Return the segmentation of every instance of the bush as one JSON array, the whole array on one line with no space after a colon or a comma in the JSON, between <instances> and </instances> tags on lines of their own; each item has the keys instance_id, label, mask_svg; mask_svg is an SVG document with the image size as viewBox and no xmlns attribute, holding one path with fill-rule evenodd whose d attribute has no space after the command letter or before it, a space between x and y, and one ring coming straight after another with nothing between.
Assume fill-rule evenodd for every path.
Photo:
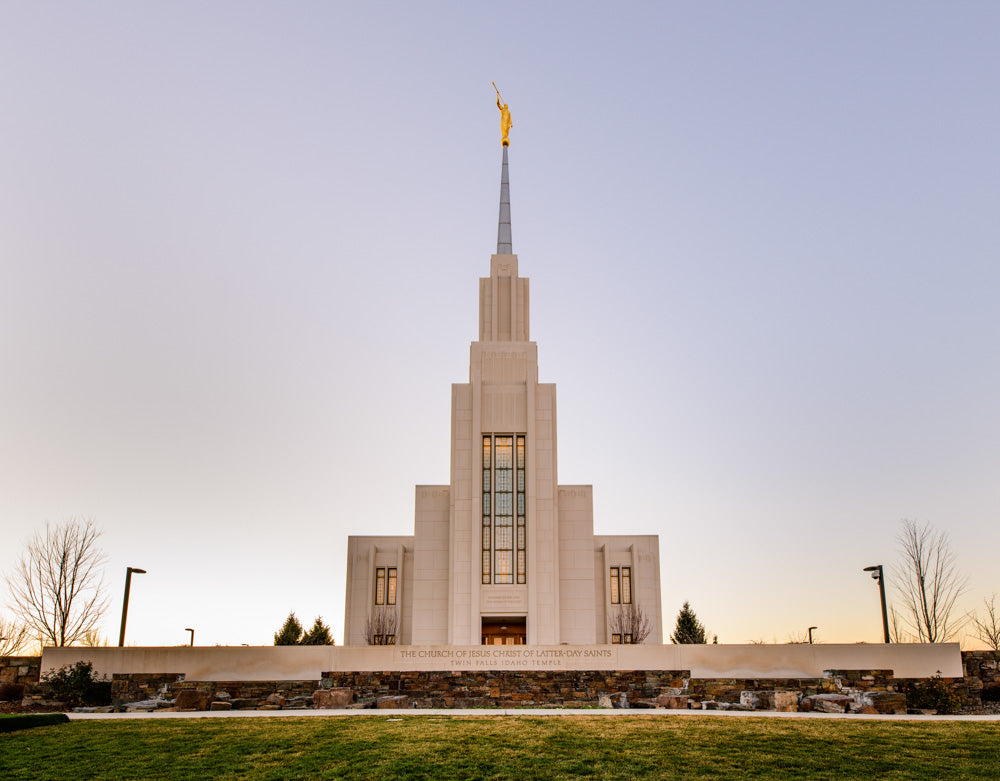
<instances>
[{"instance_id":1,"label":"bush","mask_svg":"<svg viewBox=\"0 0 1000 781\"><path fill-rule=\"evenodd\" d=\"M961 699L939 675L928 679L909 683L901 688L906 697L908 707L920 709L935 709L940 714L945 715L957 712L961 706Z\"/></svg>"},{"instance_id":2,"label":"bush","mask_svg":"<svg viewBox=\"0 0 1000 781\"><path fill-rule=\"evenodd\" d=\"M21 684L8 683L0 685L0 702L18 702L23 699L24 693L24 686Z\"/></svg>"},{"instance_id":3,"label":"bush","mask_svg":"<svg viewBox=\"0 0 1000 781\"><path fill-rule=\"evenodd\" d=\"M61 713L56 713L52 714L40 714L20 715L0 716L0 733L8 732L35 727L69 722L68 715Z\"/></svg>"},{"instance_id":4,"label":"bush","mask_svg":"<svg viewBox=\"0 0 1000 781\"><path fill-rule=\"evenodd\" d=\"M981 692L981 700L985 702L996 702L1000 701L1000 684L995 683L984 686Z\"/></svg>"},{"instance_id":5,"label":"bush","mask_svg":"<svg viewBox=\"0 0 1000 781\"><path fill-rule=\"evenodd\" d=\"M104 678L94 676L92 663L82 661L45 673L42 677L42 682L48 685L54 698L65 703L70 707L86 705L108 705L111 701L111 682Z\"/></svg>"}]
</instances>

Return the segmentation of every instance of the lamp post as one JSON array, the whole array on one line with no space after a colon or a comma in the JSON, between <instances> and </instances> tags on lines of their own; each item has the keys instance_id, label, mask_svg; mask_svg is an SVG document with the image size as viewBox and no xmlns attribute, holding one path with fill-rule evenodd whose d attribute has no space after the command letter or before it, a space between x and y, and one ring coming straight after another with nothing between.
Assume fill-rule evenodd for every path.
<instances>
[{"instance_id":1,"label":"lamp post","mask_svg":"<svg viewBox=\"0 0 1000 781\"><path fill-rule=\"evenodd\" d=\"M138 568L127 567L123 604L120 632L118 646L123 648L124 644L128 604L129 598L131 577L133 573L140 574L146 574L146 570Z\"/></svg>"},{"instance_id":2,"label":"lamp post","mask_svg":"<svg viewBox=\"0 0 1000 781\"><path fill-rule=\"evenodd\" d=\"M874 566L865 567L864 571L871 573L871 577L879 584L884 640L886 644L890 643L890 638L888 624L884 583L883 565L872 565Z\"/></svg>"},{"instance_id":3,"label":"lamp post","mask_svg":"<svg viewBox=\"0 0 1000 781\"><path fill-rule=\"evenodd\" d=\"M194 638L194 629L192 628L185 628L185 632L186 631L190 632L190 641L189 645L193 648Z\"/></svg>"},{"instance_id":4,"label":"lamp post","mask_svg":"<svg viewBox=\"0 0 1000 781\"><path fill-rule=\"evenodd\" d=\"M813 644L813 631L817 629L819 627L814 626L810 626L808 629L808 640L809 644Z\"/></svg>"}]
</instances>

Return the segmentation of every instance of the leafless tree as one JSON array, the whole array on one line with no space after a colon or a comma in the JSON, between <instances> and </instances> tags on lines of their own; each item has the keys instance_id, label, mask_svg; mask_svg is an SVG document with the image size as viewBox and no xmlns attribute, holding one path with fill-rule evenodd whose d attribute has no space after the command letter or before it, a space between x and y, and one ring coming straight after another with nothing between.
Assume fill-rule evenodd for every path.
<instances>
[{"instance_id":1,"label":"leafless tree","mask_svg":"<svg viewBox=\"0 0 1000 781\"><path fill-rule=\"evenodd\" d=\"M955 636L964 622L964 617L954 615L956 601L965 592L967 580L957 569L947 533L935 531L930 524L904 520L902 530L897 538L900 546L900 562L895 572L896 588L902 603L902 622L914 635L916 640L923 643L945 642Z\"/></svg>"},{"instance_id":2,"label":"leafless tree","mask_svg":"<svg viewBox=\"0 0 1000 781\"><path fill-rule=\"evenodd\" d=\"M651 631L651 623L649 618L641 607L633 602L629 604L620 605L617 611L611 616L610 626L612 634L620 634L623 640L628 636L633 644L643 643Z\"/></svg>"},{"instance_id":3,"label":"leafless tree","mask_svg":"<svg viewBox=\"0 0 1000 781\"><path fill-rule=\"evenodd\" d=\"M973 618L978 638L995 652L1000 652L1000 619L995 604L996 595L994 593L989 600L984 599L986 614L981 620L977 615Z\"/></svg>"},{"instance_id":4,"label":"leafless tree","mask_svg":"<svg viewBox=\"0 0 1000 781\"><path fill-rule=\"evenodd\" d=\"M15 655L25 644L29 638L27 627L14 621L9 621L0 616L0 657Z\"/></svg>"},{"instance_id":5,"label":"leafless tree","mask_svg":"<svg viewBox=\"0 0 1000 781\"><path fill-rule=\"evenodd\" d=\"M365 632L365 639L368 645L379 645L394 644L398 625L398 616L394 608L386 606L376 606L368 616Z\"/></svg>"},{"instance_id":6,"label":"leafless tree","mask_svg":"<svg viewBox=\"0 0 1000 781\"><path fill-rule=\"evenodd\" d=\"M12 575L6 578L18 616L28 629L38 635L44 642L59 646L71 645L95 630L107 607L107 599L103 592L103 565L107 558L97 544L101 533L92 520L71 520L54 526L47 523L45 529L36 533L28 545Z\"/></svg>"},{"instance_id":7,"label":"leafless tree","mask_svg":"<svg viewBox=\"0 0 1000 781\"><path fill-rule=\"evenodd\" d=\"M913 636L905 630L903 621L900 617L895 606L890 606L888 616L891 642L896 644L913 642Z\"/></svg>"}]
</instances>

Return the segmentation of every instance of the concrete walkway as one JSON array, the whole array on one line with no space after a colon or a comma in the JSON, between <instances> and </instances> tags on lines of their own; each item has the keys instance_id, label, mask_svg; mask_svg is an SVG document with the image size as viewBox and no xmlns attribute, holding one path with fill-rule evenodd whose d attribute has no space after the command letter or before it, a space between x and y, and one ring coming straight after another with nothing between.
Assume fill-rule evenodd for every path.
<instances>
[{"instance_id":1,"label":"concrete walkway","mask_svg":"<svg viewBox=\"0 0 1000 781\"><path fill-rule=\"evenodd\" d=\"M522 709L485 708L481 709L366 709L324 710L308 709L259 711L255 710L217 711L105 713L68 713L70 720L247 718L357 717L381 718L394 721L410 716L429 716L443 719L457 717L550 717L573 716L642 717L662 718L667 717L775 718L873 720L896 721L947 721L1000 722L1000 715L896 715L840 714L812 712L743 711L648 709L580 709L526 708Z\"/></svg>"}]
</instances>

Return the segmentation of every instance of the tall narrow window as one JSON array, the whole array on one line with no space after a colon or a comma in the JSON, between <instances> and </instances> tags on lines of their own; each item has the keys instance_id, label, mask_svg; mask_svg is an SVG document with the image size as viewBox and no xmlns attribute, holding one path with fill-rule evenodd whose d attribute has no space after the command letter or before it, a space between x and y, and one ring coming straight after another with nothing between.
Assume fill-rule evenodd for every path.
<instances>
[{"instance_id":1,"label":"tall narrow window","mask_svg":"<svg viewBox=\"0 0 1000 781\"><path fill-rule=\"evenodd\" d=\"M483 584L525 584L526 577L526 435L488 435L483 436L482 505L481 549L482 553L481 579Z\"/></svg>"},{"instance_id":2,"label":"tall narrow window","mask_svg":"<svg viewBox=\"0 0 1000 781\"><path fill-rule=\"evenodd\" d=\"M386 571L384 567L376 568L375 587L375 605L381 605L385 604L386 588Z\"/></svg>"},{"instance_id":3,"label":"tall narrow window","mask_svg":"<svg viewBox=\"0 0 1000 781\"><path fill-rule=\"evenodd\" d=\"M610 569L610 600L611 604L632 604L632 584L631 567L620 566L612 566Z\"/></svg>"},{"instance_id":4,"label":"tall narrow window","mask_svg":"<svg viewBox=\"0 0 1000 781\"><path fill-rule=\"evenodd\" d=\"M397 577L397 568L392 567L387 569L387 589L386 604L391 605L396 605Z\"/></svg>"}]
</instances>

